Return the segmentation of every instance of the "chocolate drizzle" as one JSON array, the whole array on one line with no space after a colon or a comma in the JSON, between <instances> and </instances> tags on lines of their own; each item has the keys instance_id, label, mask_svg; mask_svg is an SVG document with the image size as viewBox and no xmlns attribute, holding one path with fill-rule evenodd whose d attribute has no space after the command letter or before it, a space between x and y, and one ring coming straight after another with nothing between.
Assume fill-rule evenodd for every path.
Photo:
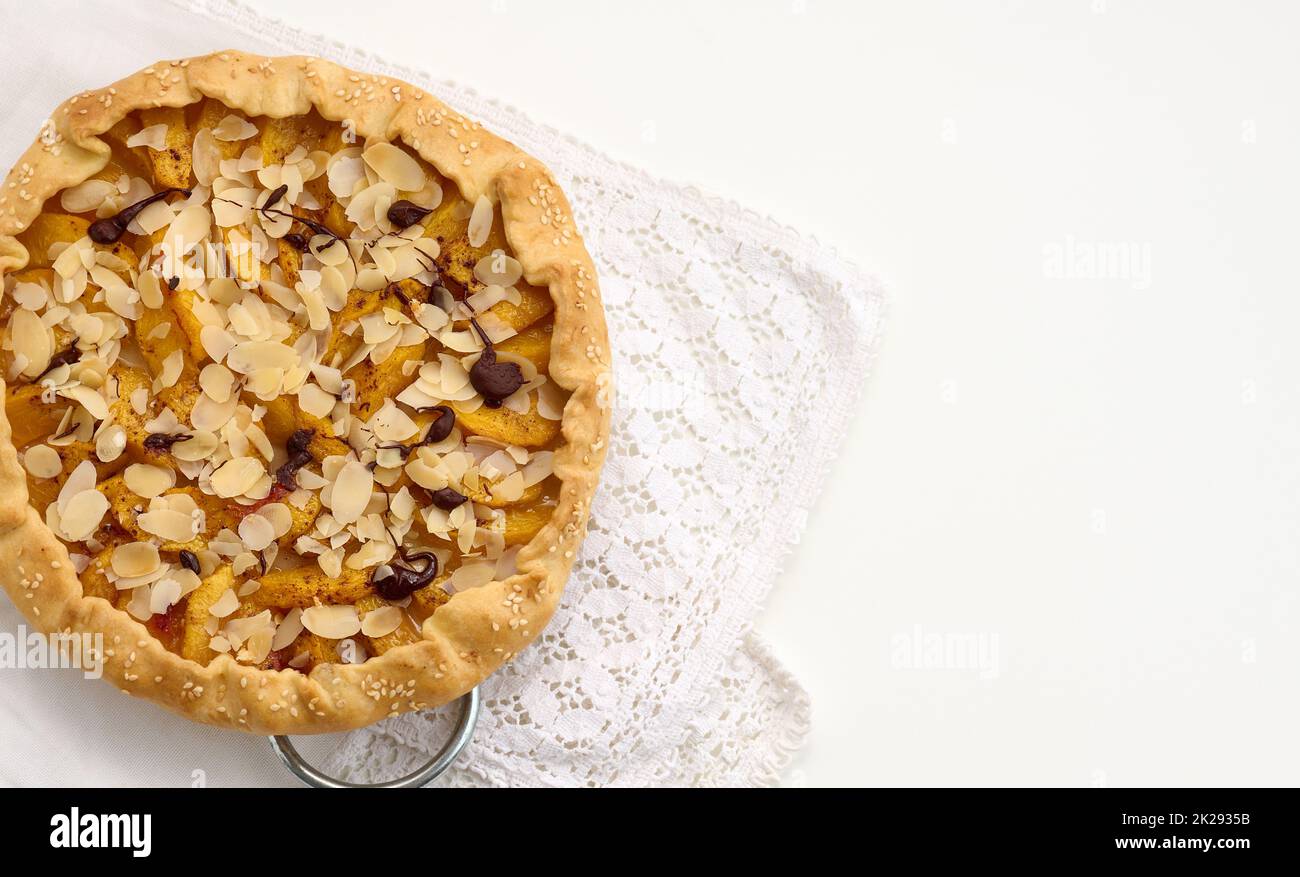
<instances>
[{"instance_id":1,"label":"chocolate drizzle","mask_svg":"<svg viewBox=\"0 0 1300 877\"><path fill-rule=\"evenodd\" d=\"M89 226L88 234L92 241L98 244L111 244L117 242L126 231L128 225L147 207L175 193L182 193L188 198L191 194L191 189L169 188L126 207L114 215L97 220Z\"/></svg>"},{"instance_id":2,"label":"chocolate drizzle","mask_svg":"<svg viewBox=\"0 0 1300 877\"><path fill-rule=\"evenodd\" d=\"M483 352L470 370L470 380L475 390L483 396L487 406L491 408L499 408L504 400L518 390L524 383L522 371L518 364L507 362L498 362L494 346L475 318L470 320L485 345Z\"/></svg>"},{"instance_id":3,"label":"chocolate drizzle","mask_svg":"<svg viewBox=\"0 0 1300 877\"><path fill-rule=\"evenodd\" d=\"M155 452L168 452L175 443L191 439L193 435L180 433L176 434L155 433L147 436L144 440L143 445L145 449Z\"/></svg>"},{"instance_id":4,"label":"chocolate drizzle","mask_svg":"<svg viewBox=\"0 0 1300 877\"><path fill-rule=\"evenodd\" d=\"M441 510L450 512L467 501L467 497L450 487L446 487L435 491L431 495L431 499L434 505Z\"/></svg>"},{"instance_id":5,"label":"chocolate drizzle","mask_svg":"<svg viewBox=\"0 0 1300 877\"><path fill-rule=\"evenodd\" d=\"M421 552L407 553L399 547L398 556L401 562L395 561L387 565L391 573L380 578L374 578L372 573L371 585L379 596L391 602L407 598L413 593L429 585L436 578L438 571L437 557L429 552ZM383 569L382 564L376 571Z\"/></svg>"},{"instance_id":6,"label":"chocolate drizzle","mask_svg":"<svg viewBox=\"0 0 1300 877\"><path fill-rule=\"evenodd\" d=\"M405 229L421 221L433 211L428 208L424 208L408 200L403 199L392 203L387 212L387 218L392 224L400 229Z\"/></svg>"},{"instance_id":7,"label":"chocolate drizzle","mask_svg":"<svg viewBox=\"0 0 1300 877\"><path fill-rule=\"evenodd\" d=\"M258 209L264 214L271 214L292 219L318 234L328 236L332 242L342 240L333 231L323 224L312 219L298 215L294 213L270 207L268 201L268 205Z\"/></svg>"},{"instance_id":8,"label":"chocolate drizzle","mask_svg":"<svg viewBox=\"0 0 1300 877\"><path fill-rule=\"evenodd\" d=\"M63 365L71 365L80 361L82 353L76 346L78 339L73 338L68 348L53 355L44 371L33 380L38 381L50 372Z\"/></svg>"},{"instance_id":9,"label":"chocolate drizzle","mask_svg":"<svg viewBox=\"0 0 1300 877\"><path fill-rule=\"evenodd\" d=\"M272 207L281 200L288 190L287 184L283 184L270 192L265 202L260 209L263 213Z\"/></svg>"},{"instance_id":10,"label":"chocolate drizzle","mask_svg":"<svg viewBox=\"0 0 1300 877\"><path fill-rule=\"evenodd\" d=\"M391 443L377 446L384 450L398 450L403 460L407 459L412 451L424 445L436 444L446 439L450 434L455 425L455 412L448 406L441 405L430 408L416 409L421 412L428 411L435 411L439 414L430 424L423 438L418 441L407 444Z\"/></svg>"},{"instance_id":11,"label":"chocolate drizzle","mask_svg":"<svg viewBox=\"0 0 1300 877\"><path fill-rule=\"evenodd\" d=\"M276 483L288 490L296 490L298 486L296 477L298 471L304 466L312 462L313 458L308 449L311 440L314 436L314 432L309 429L300 429L293 433L286 444L286 450L289 456L288 461L278 468L276 474Z\"/></svg>"}]
</instances>

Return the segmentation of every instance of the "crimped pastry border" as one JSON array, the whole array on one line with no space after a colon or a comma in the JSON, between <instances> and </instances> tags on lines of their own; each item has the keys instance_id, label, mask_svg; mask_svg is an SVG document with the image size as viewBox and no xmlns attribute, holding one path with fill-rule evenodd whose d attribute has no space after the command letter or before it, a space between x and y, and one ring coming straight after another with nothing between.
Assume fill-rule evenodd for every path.
<instances>
[{"instance_id":1,"label":"crimped pastry border","mask_svg":"<svg viewBox=\"0 0 1300 877\"><path fill-rule=\"evenodd\" d=\"M268 671L242 665L222 653L205 667L170 652L138 621L101 598L85 596L66 549L31 506L7 417L0 411L0 559L5 590L31 623L44 632L104 633L104 677L128 693L158 703L199 722L260 734L328 733L360 727L403 712L442 705L466 693L535 638L553 614L585 530L607 443L612 387L608 338L594 267L573 223L568 202L544 165L416 87L399 80L361 73L310 56L265 57L232 50L195 58L161 62L105 88L85 92L64 102L8 175L0 191L0 276L27 266L28 254L15 237L38 216L47 198L96 174L107 162L111 148L98 137L132 111L157 106L178 107L210 97L251 116L298 116L314 108L329 121L351 120L361 138L399 139L457 184L468 201L484 194L500 205L507 239L531 284L548 287L556 305L550 377L572 394L562 417L563 444L555 451L554 472L564 485L553 520L518 554L516 576L455 594L424 623L421 642L388 651L361 664L322 664L306 675L292 670Z\"/></svg>"}]
</instances>

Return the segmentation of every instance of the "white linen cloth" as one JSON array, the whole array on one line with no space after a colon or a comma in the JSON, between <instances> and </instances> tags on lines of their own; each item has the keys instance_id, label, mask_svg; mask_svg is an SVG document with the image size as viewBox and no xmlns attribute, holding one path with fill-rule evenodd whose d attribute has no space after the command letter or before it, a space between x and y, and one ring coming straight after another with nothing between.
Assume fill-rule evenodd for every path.
<instances>
[{"instance_id":1,"label":"white linen cloth","mask_svg":"<svg viewBox=\"0 0 1300 877\"><path fill-rule=\"evenodd\" d=\"M265 18L233 0L116 3L80 1L0 6L8 72L0 94L0 156L17 157L61 98L105 84L158 60L236 47L264 54L307 53L416 83L547 162L568 194L599 272L609 320L617 386L610 453L585 544L556 616L538 642L483 685L484 711L474 742L441 785L753 785L774 783L809 727L808 697L749 630L786 554L797 540L840 440L872 357L885 303L881 285L825 247L738 206L644 174L476 93ZM0 784L291 784L263 741L196 726L67 671L0 670ZM446 739L450 710L401 718L308 746L326 768L355 781L374 781L417 766ZM0 600L0 631L17 631L22 619L7 600Z\"/></svg>"}]
</instances>

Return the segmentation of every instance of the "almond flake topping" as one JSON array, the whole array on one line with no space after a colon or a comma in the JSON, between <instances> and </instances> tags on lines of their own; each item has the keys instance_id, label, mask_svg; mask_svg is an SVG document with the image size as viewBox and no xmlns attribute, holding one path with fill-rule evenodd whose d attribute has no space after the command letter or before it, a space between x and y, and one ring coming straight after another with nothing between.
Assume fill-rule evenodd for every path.
<instances>
[{"instance_id":1,"label":"almond flake topping","mask_svg":"<svg viewBox=\"0 0 1300 877\"><path fill-rule=\"evenodd\" d=\"M362 626L354 606L346 605L314 606L304 610L301 615L301 624L310 632L327 639L342 639L353 636L361 631Z\"/></svg>"},{"instance_id":2,"label":"almond flake topping","mask_svg":"<svg viewBox=\"0 0 1300 877\"><path fill-rule=\"evenodd\" d=\"M402 612L397 606L387 605L368 612L362 620L361 627L361 632L368 637L378 637L387 635L396 630L402 624Z\"/></svg>"},{"instance_id":3,"label":"almond flake topping","mask_svg":"<svg viewBox=\"0 0 1300 877\"><path fill-rule=\"evenodd\" d=\"M157 570L161 562L157 547L151 543L133 542L118 547L112 552L111 565L114 573L121 577L130 578L144 576Z\"/></svg>"},{"instance_id":4,"label":"almond flake topping","mask_svg":"<svg viewBox=\"0 0 1300 877\"><path fill-rule=\"evenodd\" d=\"M167 124L158 124L146 127L127 139L126 144L130 149L143 146L155 151L162 151L166 145L166 136L168 128Z\"/></svg>"},{"instance_id":5,"label":"almond flake topping","mask_svg":"<svg viewBox=\"0 0 1300 877\"><path fill-rule=\"evenodd\" d=\"M60 514L59 526L68 541L77 542L87 539L98 527L109 507L108 499L98 490L92 488L81 492L72 497Z\"/></svg>"},{"instance_id":6,"label":"almond flake topping","mask_svg":"<svg viewBox=\"0 0 1300 877\"><path fill-rule=\"evenodd\" d=\"M42 444L31 447L25 452L23 460L24 466L33 477L46 479L56 477L62 470L62 462L57 452L48 445Z\"/></svg>"},{"instance_id":7,"label":"almond flake topping","mask_svg":"<svg viewBox=\"0 0 1300 877\"><path fill-rule=\"evenodd\" d=\"M234 114L230 114L224 117L212 130L213 135L216 140L231 142L246 140L256 135L259 131L255 126L246 120Z\"/></svg>"},{"instance_id":8,"label":"almond flake topping","mask_svg":"<svg viewBox=\"0 0 1300 877\"><path fill-rule=\"evenodd\" d=\"M330 507L335 519L344 524L348 524L357 520L370 502L374 484L373 475L367 467L358 461L350 460L340 470L331 490Z\"/></svg>"},{"instance_id":9,"label":"almond flake topping","mask_svg":"<svg viewBox=\"0 0 1300 877\"><path fill-rule=\"evenodd\" d=\"M393 185L396 189L406 191L418 191L424 188L426 177L418 162L402 149L390 143L379 142L364 151L363 158L365 162L382 180Z\"/></svg>"},{"instance_id":10,"label":"almond flake topping","mask_svg":"<svg viewBox=\"0 0 1300 877\"><path fill-rule=\"evenodd\" d=\"M493 222L493 205L486 196L480 195L476 201L469 221L468 232L468 237L470 245L477 248L483 246L489 237Z\"/></svg>"},{"instance_id":11,"label":"almond flake topping","mask_svg":"<svg viewBox=\"0 0 1300 877\"><path fill-rule=\"evenodd\" d=\"M172 469L145 464L132 464L126 468L123 474L124 480L127 486L132 492L141 497L150 499L161 494L175 485L175 474Z\"/></svg>"},{"instance_id":12,"label":"almond flake topping","mask_svg":"<svg viewBox=\"0 0 1300 877\"><path fill-rule=\"evenodd\" d=\"M223 498L233 498L247 493L266 473L264 466L256 458L242 457L227 461L212 473L210 483L216 495Z\"/></svg>"}]
</instances>

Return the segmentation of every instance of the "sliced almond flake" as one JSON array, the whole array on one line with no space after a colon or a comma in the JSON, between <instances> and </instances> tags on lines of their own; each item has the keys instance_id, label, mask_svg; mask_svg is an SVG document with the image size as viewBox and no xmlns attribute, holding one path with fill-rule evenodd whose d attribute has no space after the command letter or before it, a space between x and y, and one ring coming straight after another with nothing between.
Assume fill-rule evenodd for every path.
<instances>
[{"instance_id":1,"label":"sliced almond flake","mask_svg":"<svg viewBox=\"0 0 1300 877\"><path fill-rule=\"evenodd\" d=\"M391 560L395 553L395 547L389 542L370 541L364 543L360 549L348 557L345 563L346 568L355 570L366 569Z\"/></svg>"},{"instance_id":2,"label":"sliced almond flake","mask_svg":"<svg viewBox=\"0 0 1300 877\"><path fill-rule=\"evenodd\" d=\"M242 457L227 461L212 473L210 483L216 495L225 498L231 498L245 494L265 475L265 468L259 460L249 457Z\"/></svg>"},{"instance_id":3,"label":"sliced almond flake","mask_svg":"<svg viewBox=\"0 0 1300 877\"><path fill-rule=\"evenodd\" d=\"M173 220L176 210L170 202L158 201L148 205L136 216L128 226L128 231L134 234L150 235L168 226Z\"/></svg>"},{"instance_id":4,"label":"sliced almond flake","mask_svg":"<svg viewBox=\"0 0 1300 877\"><path fill-rule=\"evenodd\" d=\"M537 390L537 410L539 415L547 420L556 421L562 420L564 407L566 402L563 392L552 381L548 381Z\"/></svg>"},{"instance_id":5,"label":"sliced almond flake","mask_svg":"<svg viewBox=\"0 0 1300 877\"><path fill-rule=\"evenodd\" d=\"M390 143L378 142L366 149L362 156L365 162L380 178L393 185L396 189L411 192L419 191L425 187L426 177L418 162L402 149Z\"/></svg>"},{"instance_id":6,"label":"sliced almond flake","mask_svg":"<svg viewBox=\"0 0 1300 877\"><path fill-rule=\"evenodd\" d=\"M311 248L322 265L329 267L339 267L348 261L351 253L341 240L322 239L322 235L313 238Z\"/></svg>"},{"instance_id":7,"label":"sliced almond flake","mask_svg":"<svg viewBox=\"0 0 1300 877\"><path fill-rule=\"evenodd\" d=\"M172 469L146 464L130 464L124 472L123 476L126 486L135 494L144 498L151 499L162 494L175 485L175 474Z\"/></svg>"},{"instance_id":8,"label":"sliced almond flake","mask_svg":"<svg viewBox=\"0 0 1300 877\"><path fill-rule=\"evenodd\" d=\"M192 145L192 166L194 174L199 183L204 186L211 186L220 173L221 156L212 129L204 127L198 130L195 135Z\"/></svg>"},{"instance_id":9,"label":"sliced almond flake","mask_svg":"<svg viewBox=\"0 0 1300 877\"><path fill-rule=\"evenodd\" d=\"M61 278L71 278L80 272L86 271L86 267L82 260L82 249L77 246L71 246L64 249L54 260L52 266L56 274Z\"/></svg>"},{"instance_id":10,"label":"sliced almond flake","mask_svg":"<svg viewBox=\"0 0 1300 877\"><path fill-rule=\"evenodd\" d=\"M285 372L282 368L263 368L255 370L248 374L246 382L246 388L259 398L265 401L272 401L280 395L280 390L284 380Z\"/></svg>"},{"instance_id":11,"label":"sliced almond flake","mask_svg":"<svg viewBox=\"0 0 1300 877\"><path fill-rule=\"evenodd\" d=\"M15 354L25 357L27 364L21 371L23 375L34 378L44 372L54 351L54 341L52 333L32 311L21 309L13 312L9 320L9 339Z\"/></svg>"},{"instance_id":12,"label":"sliced almond flake","mask_svg":"<svg viewBox=\"0 0 1300 877\"><path fill-rule=\"evenodd\" d=\"M318 564L322 571L327 575L335 579L342 574L343 554L342 549L333 549L319 553L317 558Z\"/></svg>"},{"instance_id":13,"label":"sliced almond flake","mask_svg":"<svg viewBox=\"0 0 1300 877\"><path fill-rule=\"evenodd\" d=\"M109 411L107 403L101 393L83 384L73 384L60 388L56 391L58 395L72 400L79 404L96 420L106 420L109 416Z\"/></svg>"},{"instance_id":14,"label":"sliced almond flake","mask_svg":"<svg viewBox=\"0 0 1300 877\"><path fill-rule=\"evenodd\" d=\"M387 342L401 331L389 321L383 313L372 313L364 316L359 321L363 330L363 341L367 344L377 345Z\"/></svg>"},{"instance_id":15,"label":"sliced almond flake","mask_svg":"<svg viewBox=\"0 0 1300 877\"><path fill-rule=\"evenodd\" d=\"M224 618L230 615L238 609L240 605L238 597L233 589L227 589L221 595L212 605L209 610L210 614L218 618Z\"/></svg>"},{"instance_id":16,"label":"sliced almond flake","mask_svg":"<svg viewBox=\"0 0 1300 877\"><path fill-rule=\"evenodd\" d=\"M243 542L248 549L254 551L262 551L275 540L275 534L274 527L270 520L258 513L253 513L244 516L239 524L238 532Z\"/></svg>"},{"instance_id":17,"label":"sliced almond flake","mask_svg":"<svg viewBox=\"0 0 1300 877\"><path fill-rule=\"evenodd\" d=\"M95 441L96 455L101 462L110 463L118 459L125 450L127 445L127 434L125 428L119 424L113 424L99 432Z\"/></svg>"},{"instance_id":18,"label":"sliced almond flake","mask_svg":"<svg viewBox=\"0 0 1300 877\"><path fill-rule=\"evenodd\" d=\"M452 573L443 587L447 590L456 592L483 586L493 581L496 569L496 564L481 562L464 562L459 568Z\"/></svg>"},{"instance_id":19,"label":"sliced almond flake","mask_svg":"<svg viewBox=\"0 0 1300 877\"><path fill-rule=\"evenodd\" d=\"M282 503L268 503L260 508L256 514L261 516L271 523L275 539L277 539L287 534L293 526L293 516L288 506Z\"/></svg>"},{"instance_id":20,"label":"sliced almond flake","mask_svg":"<svg viewBox=\"0 0 1300 877\"><path fill-rule=\"evenodd\" d=\"M241 173L248 174L258 171L263 166L264 156L259 146L251 146L246 148L239 158L235 162L236 169ZM223 174L227 173L223 168Z\"/></svg>"},{"instance_id":21,"label":"sliced almond flake","mask_svg":"<svg viewBox=\"0 0 1300 877\"><path fill-rule=\"evenodd\" d=\"M391 281L394 277L397 271L397 260L390 250L380 247L375 247L370 250L370 254L374 263L381 273Z\"/></svg>"},{"instance_id":22,"label":"sliced almond flake","mask_svg":"<svg viewBox=\"0 0 1300 877\"><path fill-rule=\"evenodd\" d=\"M133 542L119 546L112 551L111 568L116 575L129 578L143 576L153 572L159 568L161 561L157 546L146 542Z\"/></svg>"},{"instance_id":23,"label":"sliced almond flake","mask_svg":"<svg viewBox=\"0 0 1300 877\"><path fill-rule=\"evenodd\" d=\"M91 536L98 527L109 507L108 499L99 490L92 488L82 491L71 497L63 508L59 510L59 526L67 541L80 542Z\"/></svg>"},{"instance_id":24,"label":"sliced almond flake","mask_svg":"<svg viewBox=\"0 0 1300 877\"><path fill-rule=\"evenodd\" d=\"M358 274L356 283L356 287L363 292L374 292L384 288L388 282L387 277L378 269L372 266L364 266Z\"/></svg>"},{"instance_id":25,"label":"sliced almond flake","mask_svg":"<svg viewBox=\"0 0 1300 877\"><path fill-rule=\"evenodd\" d=\"M468 225L468 239L471 246L476 248L482 246L489 237L493 222L493 205L485 195L480 195L476 201Z\"/></svg>"},{"instance_id":26,"label":"sliced almond flake","mask_svg":"<svg viewBox=\"0 0 1300 877\"><path fill-rule=\"evenodd\" d=\"M149 396L148 389L141 387L133 391L129 398L129 402L133 411L138 415L144 415L148 408Z\"/></svg>"},{"instance_id":27,"label":"sliced almond flake","mask_svg":"<svg viewBox=\"0 0 1300 877\"><path fill-rule=\"evenodd\" d=\"M166 146L166 136L168 129L168 125L164 123L146 127L129 137L126 142L128 148L146 147L154 151L162 151Z\"/></svg>"},{"instance_id":28,"label":"sliced almond flake","mask_svg":"<svg viewBox=\"0 0 1300 877\"><path fill-rule=\"evenodd\" d=\"M476 312L483 312L506 299L506 289L499 285L490 285L474 293L466 299L466 304Z\"/></svg>"},{"instance_id":29,"label":"sliced almond flake","mask_svg":"<svg viewBox=\"0 0 1300 877\"><path fill-rule=\"evenodd\" d=\"M199 396L193 407L191 414L191 421L195 429L214 432L219 430L229 422L234 415L239 403L239 397L233 395L224 402L217 402L204 394Z\"/></svg>"},{"instance_id":30,"label":"sliced almond flake","mask_svg":"<svg viewBox=\"0 0 1300 877\"><path fill-rule=\"evenodd\" d=\"M227 366L233 371L242 374L246 374L257 369L273 367L287 369L298 364L298 356L294 349L277 341L249 341L238 344L230 350L226 357Z\"/></svg>"},{"instance_id":31,"label":"sliced almond flake","mask_svg":"<svg viewBox=\"0 0 1300 877\"><path fill-rule=\"evenodd\" d=\"M308 413L316 417L323 418L328 417L332 412L336 403L336 398L315 385L309 383L302 386L298 393L298 401L301 408Z\"/></svg>"},{"instance_id":32,"label":"sliced almond flake","mask_svg":"<svg viewBox=\"0 0 1300 877\"><path fill-rule=\"evenodd\" d=\"M514 472L498 483L492 486L492 494L494 498L506 502L517 502L522 496L525 488L523 472Z\"/></svg>"},{"instance_id":33,"label":"sliced almond flake","mask_svg":"<svg viewBox=\"0 0 1300 877\"><path fill-rule=\"evenodd\" d=\"M171 222L166 233L165 240L166 244L173 248L172 252L176 256L183 254L204 241L211 233L212 216L206 207L196 205L184 208Z\"/></svg>"},{"instance_id":34,"label":"sliced almond flake","mask_svg":"<svg viewBox=\"0 0 1300 877\"><path fill-rule=\"evenodd\" d=\"M520 262L507 254L502 249L497 249L477 262L474 269L475 277L486 286L513 287L522 276L522 266Z\"/></svg>"},{"instance_id":35,"label":"sliced almond flake","mask_svg":"<svg viewBox=\"0 0 1300 877\"><path fill-rule=\"evenodd\" d=\"M349 203L345 213L347 219L355 224L360 231L365 232L377 227L376 210L381 203L391 204L396 195L396 188L390 183L381 181L367 187L358 192Z\"/></svg>"},{"instance_id":36,"label":"sliced almond flake","mask_svg":"<svg viewBox=\"0 0 1300 877\"><path fill-rule=\"evenodd\" d=\"M359 148L349 148L338 152L331 158L327 171L328 188L337 198L348 198L352 196L359 185L365 182L365 168Z\"/></svg>"},{"instance_id":37,"label":"sliced almond flake","mask_svg":"<svg viewBox=\"0 0 1300 877\"><path fill-rule=\"evenodd\" d=\"M392 633L401 625L403 616L401 610L395 606L389 605L377 608L367 613L362 620L361 632L368 637L380 637Z\"/></svg>"},{"instance_id":38,"label":"sliced almond flake","mask_svg":"<svg viewBox=\"0 0 1300 877\"><path fill-rule=\"evenodd\" d=\"M139 587L134 590L131 600L127 603L127 610L130 615L138 620L147 621L152 615L150 606L151 600L151 589L147 587Z\"/></svg>"},{"instance_id":39,"label":"sliced almond flake","mask_svg":"<svg viewBox=\"0 0 1300 877\"><path fill-rule=\"evenodd\" d=\"M522 471L525 487L530 487L544 480L553 474L553 465L554 453L549 451L541 451L534 454Z\"/></svg>"},{"instance_id":40,"label":"sliced almond flake","mask_svg":"<svg viewBox=\"0 0 1300 877\"><path fill-rule=\"evenodd\" d=\"M196 429L189 432L190 439L173 444L171 448L171 455L182 462L196 462L209 459L217 449L219 442L218 436L214 432L204 429Z\"/></svg>"},{"instance_id":41,"label":"sliced almond flake","mask_svg":"<svg viewBox=\"0 0 1300 877\"><path fill-rule=\"evenodd\" d=\"M285 648L292 644L303 630L303 625L301 620L302 608L293 608L287 613L277 628L271 646L273 651Z\"/></svg>"},{"instance_id":42,"label":"sliced almond flake","mask_svg":"<svg viewBox=\"0 0 1300 877\"><path fill-rule=\"evenodd\" d=\"M143 530L165 541L185 543L190 541L196 534L195 520L194 515L168 508L153 508L138 515L137 522Z\"/></svg>"},{"instance_id":43,"label":"sliced almond flake","mask_svg":"<svg viewBox=\"0 0 1300 877\"><path fill-rule=\"evenodd\" d=\"M213 137L217 140L228 142L235 142L249 139L257 135L258 129L251 123L237 115L229 114L222 119L212 130Z\"/></svg>"},{"instance_id":44,"label":"sliced almond flake","mask_svg":"<svg viewBox=\"0 0 1300 877\"><path fill-rule=\"evenodd\" d=\"M184 354L180 348L171 351L163 361L160 372L153 382L154 393L158 393L161 389L173 387L179 378L184 365Z\"/></svg>"},{"instance_id":45,"label":"sliced almond flake","mask_svg":"<svg viewBox=\"0 0 1300 877\"><path fill-rule=\"evenodd\" d=\"M147 271L139 275L136 283L136 287L143 305L150 309L158 309L162 307L164 302L160 277L152 271Z\"/></svg>"},{"instance_id":46,"label":"sliced almond flake","mask_svg":"<svg viewBox=\"0 0 1300 877\"><path fill-rule=\"evenodd\" d=\"M361 629L361 623L354 606L314 606L303 611L301 617L302 626L310 632L327 639L341 639L356 635Z\"/></svg>"},{"instance_id":47,"label":"sliced almond flake","mask_svg":"<svg viewBox=\"0 0 1300 877\"><path fill-rule=\"evenodd\" d=\"M373 475L365 465L358 461L352 460L344 465L332 487L330 495L330 507L335 519L344 524L352 523L362 514L370 502L374 483Z\"/></svg>"},{"instance_id":48,"label":"sliced almond flake","mask_svg":"<svg viewBox=\"0 0 1300 877\"><path fill-rule=\"evenodd\" d=\"M167 573L167 577L175 581L179 587L179 596L185 596L191 593L201 585L201 579L197 574L188 569L177 567L171 567Z\"/></svg>"},{"instance_id":49,"label":"sliced almond flake","mask_svg":"<svg viewBox=\"0 0 1300 877\"><path fill-rule=\"evenodd\" d=\"M318 490L326 486L329 482L318 474L306 469L302 469L298 471L297 480L300 486L312 490Z\"/></svg>"},{"instance_id":50,"label":"sliced almond flake","mask_svg":"<svg viewBox=\"0 0 1300 877\"><path fill-rule=\"evenodd\" d=\"M215 361L224 360L227 355L237 344L237 339L222 328L212 325L205 325L200 331L200 341L206 353Z\"/></svg>"},{"instance_id":51,"label":"sliced almond flake","mask_svg":"<svg viewBox=\"0 0 1300 877\"><path fill-rule=\"evenodd\" d=\"M255 190L244 188L226 190L212 203L212 212L215 223L221 228L233 228L239 226L247 221L251 215L251 205L243 201L250 199Z\"/></svg>"},{"instance_id":52,"label":"sliced almond flake","mask_svg":"<svg viewBox=\"0 0 1300 877\"><path fill-rule=\"evenodd\" d=\"M60 205L65 212L74 214L93 213L103 204L106 199L116 194L116 186L108 181L96 179L91 179L63 191L60 198Z\"/></svg>"},{"instance_id":53,"label":"sliced almond flake","mask_svg":"<svg viewBox=\"0 0 1300 877\"><path fill-rule=\"evenodd\" d=\"M403 521L410 520L416 509L416 503L408 488L404 485L397 493L392 496L389 507L390 513L398 519Z\"/></svg>"},{"instance_id":54,"label":"sliced almond flake","mask_svg":"<svg viewBox=\"0 0 1300 877\"><path fill-rule=\"evenodd\" d=\"M415 435L418 430L417 425L412 418L394 404L391 400L386 400L383 406L372 418L369 425L376 438L386 442L403 442Z\"/></svg>"},{"instance_id":55,"label":"sliced almond flake","mask_svg":"<svg viewBox=\"0 0 1300 877\"><path fill-rule=\"evenodd\" d=\"M62 462L57 452L47 445L42 444L30 448L25 452L23 461L25 469L33 476L39 478L55 478L62 470Z\"/></svg>"},{"instance_id":56,"label":"sliced almond flake","mask_svg":"<svg viewBox=\"0 0 1300 877\"><path fill-rule=\"evenodd\" d=\"M313 331L322 331L328 329L331 324L330 313L325 303L323 295L320 289L306 289L303 283L298 283L297 290L308 316L309 328Z\"/></svg>"},{"instance_id":57,"label":"sliced almond flake","mask_svg":"<svg viewBox=\"0 0 1300 877\"><path fill-rule=\"evenodd\" d=\"M235 382L234 375L223 365L219 363L210 363L203 368L199 375L199 385L203 390L215 403L226 403L231 397Z\"/></svg>"}]
</instances>

